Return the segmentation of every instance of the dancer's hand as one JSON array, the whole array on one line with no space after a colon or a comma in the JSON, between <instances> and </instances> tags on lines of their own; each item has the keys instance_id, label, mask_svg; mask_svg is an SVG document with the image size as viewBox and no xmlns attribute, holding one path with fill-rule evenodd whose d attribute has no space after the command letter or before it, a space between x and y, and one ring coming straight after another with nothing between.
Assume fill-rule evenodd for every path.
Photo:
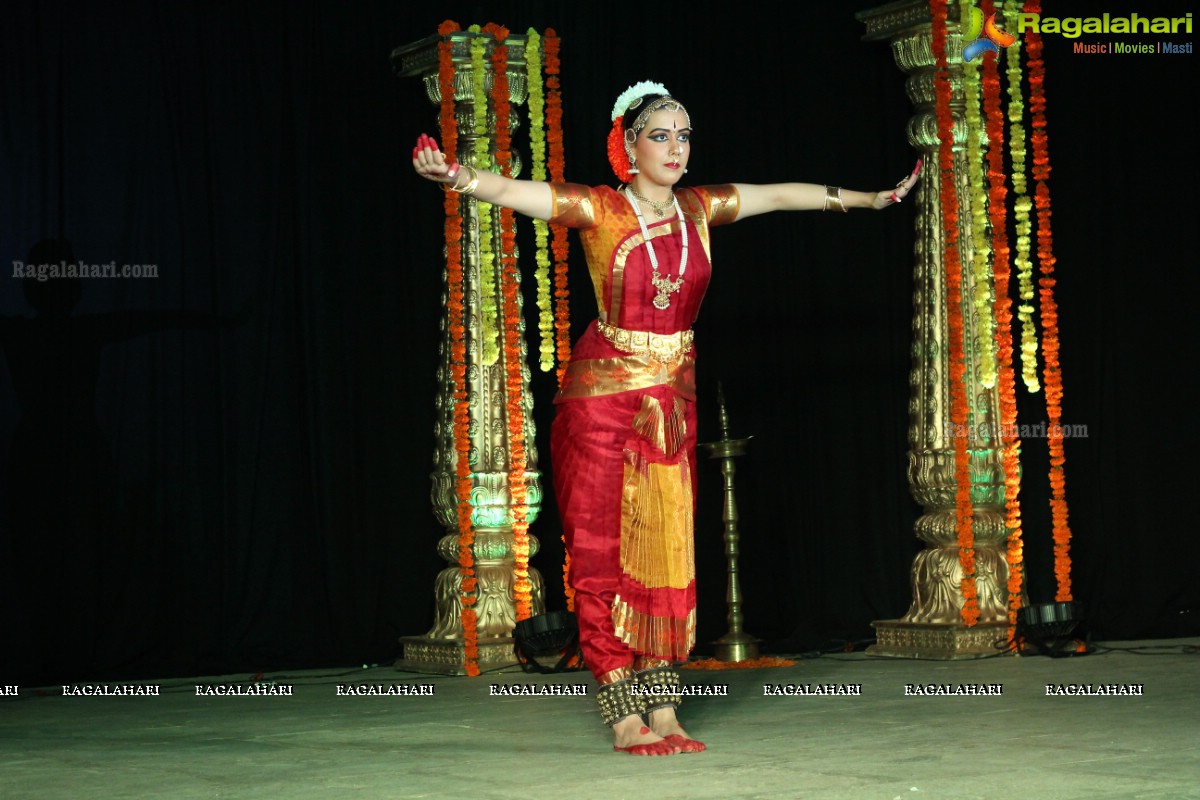
<instances>
[{"instance_id":1,"label":"dancer's hand","mask_svg":"<svg viewBox=\"0 0 1200 800\"><path fill-rule=\"evenodd\" d=\"M421 134L418 138L416 145L413 149L413 166L418 175L429 180L441 183L453 183L458 176L459 166L456 162L452 164L448 163L445 156L440 150L436 141L425 134Z\"/></svg>"},{"instance_id":2,"label":"dancer's hand","mask_svg":"<svg viewBox=\"0 0 1200 800\"><path fill-rule=\"evenodd\" d=\"M882 209L900 203L909 193L918 181L923 164L923 159L918 159L913 172L898 182L894 189L878 192L872 204L873 209Z\"/></svg>"}]
</instances>

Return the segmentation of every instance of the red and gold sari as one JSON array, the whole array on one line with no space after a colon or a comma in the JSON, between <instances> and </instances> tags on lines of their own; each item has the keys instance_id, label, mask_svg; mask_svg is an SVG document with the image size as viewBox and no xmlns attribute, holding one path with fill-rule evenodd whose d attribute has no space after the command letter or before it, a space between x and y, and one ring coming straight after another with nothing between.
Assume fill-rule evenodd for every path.
<instances>
[{"instance_id":1,"label":"red and gold sari","mask_svg":"<svg viewBox=\"0 0 1200 800\"><path fill-rule=\"evenodd\" d=\"M576 343L559 392L551 436L551 455L555 489L568 549L584 660L597 678L630 665L637 656L673 661L686 660L696 640L694 544L696 429L694 351L691 330L710 278L709 227L734 221L738 208L737 191L729 185L680 189L676 193L688 230L689 251L683 284L665 309L656 308L651 263L638 220L624 195L611 188L554 183L555 215L551 222L579 229L600 315ZM653 214L646 223L662 276L677 279L682 247L680 219L654 220Z\"/></svg>"}]
</instances>

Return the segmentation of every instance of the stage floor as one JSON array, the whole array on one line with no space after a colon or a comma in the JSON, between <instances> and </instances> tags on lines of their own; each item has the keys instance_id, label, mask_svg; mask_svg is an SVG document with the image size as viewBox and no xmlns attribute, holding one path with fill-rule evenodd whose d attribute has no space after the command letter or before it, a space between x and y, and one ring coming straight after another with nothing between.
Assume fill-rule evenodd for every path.
<instances>
[{"instance_id":1,"label":"stage floor","mask_svg":"<svg viewBox=\"0 0 1200 800\"><path fill-rule=\"evenodd\" d=\"M0 706L0 798L42 800L61 798L288 798L477 798L481 800L670 800L674 798L998 799L1200 798L1200 639L1100 643L1095 654L1069 658L1007 656L973 661L914 661L848 653L804 659L789 667L683 671L685 682L704 694L687 698L680 715L690 733L710 746L706 753L647 758L616 753L595 709L593 684L589 674L528 675L516 668L472 678L403 673L391 668L298 671L267 676L257 695L244 695L250 675L212 676L145 683L6 688Z\"/></svg>"}]
</instances>

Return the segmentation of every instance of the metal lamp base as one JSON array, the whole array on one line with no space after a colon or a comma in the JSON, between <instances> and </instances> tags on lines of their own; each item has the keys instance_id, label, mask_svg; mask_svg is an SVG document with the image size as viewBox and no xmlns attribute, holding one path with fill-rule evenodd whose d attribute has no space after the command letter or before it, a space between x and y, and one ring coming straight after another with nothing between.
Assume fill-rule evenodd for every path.
<instances>
[{"instance_id":1,"label":"metal lamp base","mask_svg":"<svg viewBox=\"0 0 1200 800\"><path fill-rule=\"evenodd\" d=\"M714 655L717 660L724 662L736 662L754 659L759 656L759 639L743 633L725 635L715 642Z\"/></svg>"}]
</instances>

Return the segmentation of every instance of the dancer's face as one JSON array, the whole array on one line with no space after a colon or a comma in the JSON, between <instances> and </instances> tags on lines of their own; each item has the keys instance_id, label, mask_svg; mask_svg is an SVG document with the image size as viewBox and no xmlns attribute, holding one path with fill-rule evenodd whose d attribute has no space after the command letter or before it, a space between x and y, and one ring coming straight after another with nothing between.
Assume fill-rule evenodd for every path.
<instances>
[{"instance_id":1,"label":"dancer's face","mask_svg":"<svg viewBox=\"0 0 1200 800\"><path fill-rule=\"evenodd\" d=\"M658 185L673 186L683 176L690 155L691 133L686 113L676 110L661 109L651 114L645 126L639 134L635 143L636 165L642 177Z\"/></svg>"}]
</instances>

